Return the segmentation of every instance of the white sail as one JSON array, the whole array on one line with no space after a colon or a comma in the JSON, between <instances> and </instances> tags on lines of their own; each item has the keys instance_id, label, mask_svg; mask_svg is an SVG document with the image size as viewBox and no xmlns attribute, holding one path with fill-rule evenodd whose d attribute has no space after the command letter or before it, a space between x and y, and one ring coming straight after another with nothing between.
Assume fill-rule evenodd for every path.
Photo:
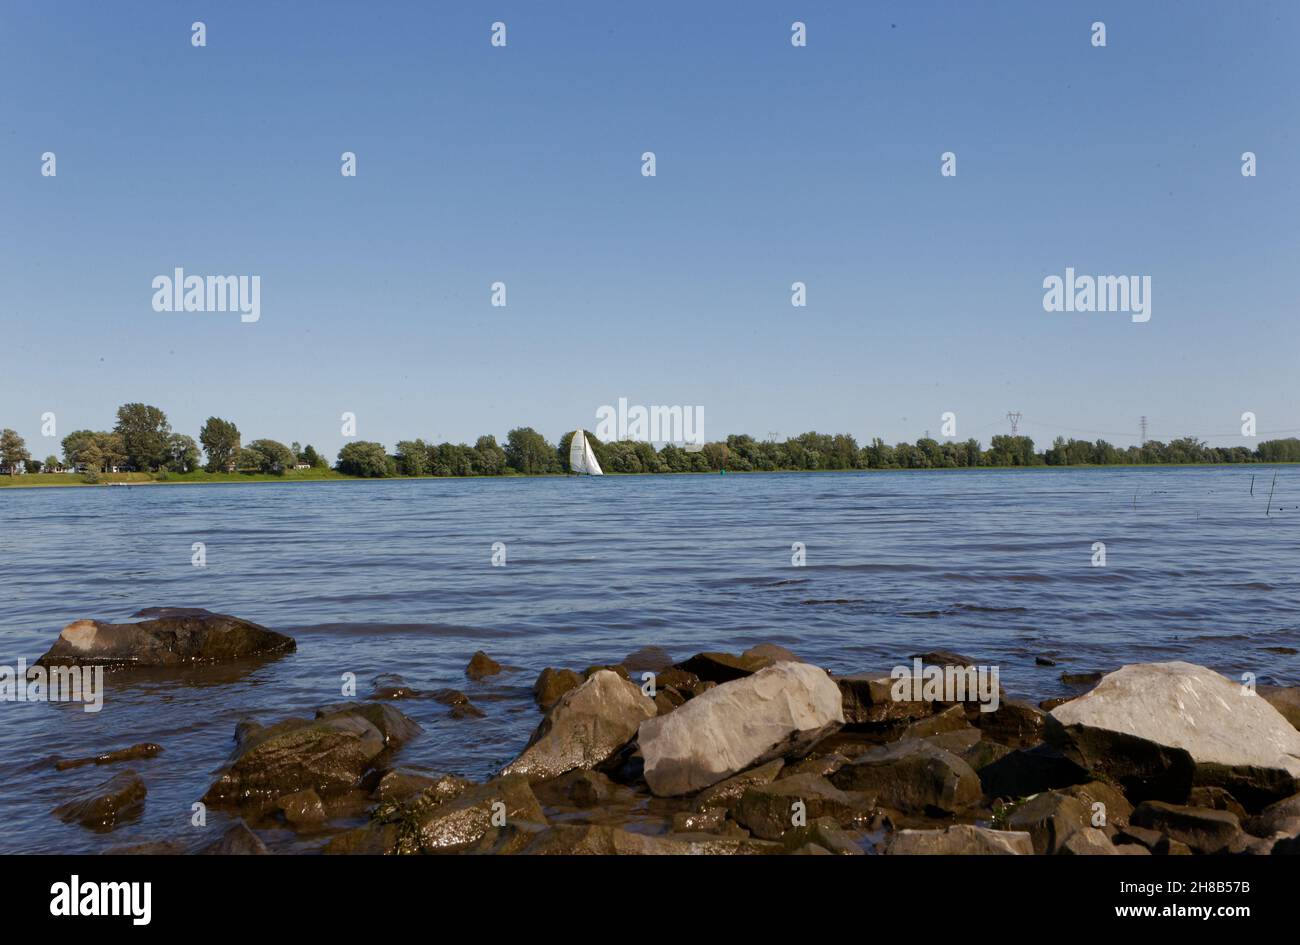
<instances>
[{"instance_id":1,"label":"white sail","mask_svg":"<svg viewBox=\"0 0 1300 945\"><path fill-rule=\"evenodd\" d=\"M580 429L573 432L569 455L570 471L579 474L604 475L593 450L586 439L584 430Z\"/></svg>"}]
</instances>

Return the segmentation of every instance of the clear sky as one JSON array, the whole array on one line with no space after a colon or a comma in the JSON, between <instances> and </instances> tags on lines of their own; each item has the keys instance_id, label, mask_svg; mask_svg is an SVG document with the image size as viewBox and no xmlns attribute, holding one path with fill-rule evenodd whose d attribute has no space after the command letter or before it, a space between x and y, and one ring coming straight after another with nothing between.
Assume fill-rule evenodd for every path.
<instances>
[{"instance_id":1,"label":"clear sky","mask_svg":"<svg viewBox=\"0 0 1300 945\"><path fill-rule=\"evenodd\" d=\"M355 412L361 439L465 439L531 424L553 439L614 403L704 406L706 436L824 431L913 440L956 411L960 438L1006 432L1005 412L1017 408L1040 447L1058 433L1133 443L1143 414L1154 438L1194 434L1235 445L1242 411L1255 411L1261 433L1299 429L1297 300L1300 296L1300 5L1293 2L777 2L57 3L4 0L0 27L0 425L18 429L37 458L58 448L39 434L41 413L56 412L59 437L76 428L108 429L120 402L153 402L191 436L212 413L235 420L244 435L340 447L340 413ZM245 325L236 313L155 313L151 280L179 266L192 274L260 275L262 319ZM1042 280L1069 265L1080 273L1150 275L1152 316L1044 312ZM490 306L490 283L506 282L508 306ZM492 21L507 23L507 47L489 45ZM341 152L357 153L357 177L340 176ZM1257 153L1258 177L1241 176L1241 152ZM192 21L207 23L207 48L190 45ZM793 281L807 283L808 307L790 306ZM807 47L790 45L792 21L807 23ZM957 177L940 176L942 152L956 152ZM1107 47L1092 47L1090 25L1105 22ZM645 150L657 153L657 177L640 174ZM57 154L57 177L40 175L45 151Z\"/></svg>"}]
</instances>

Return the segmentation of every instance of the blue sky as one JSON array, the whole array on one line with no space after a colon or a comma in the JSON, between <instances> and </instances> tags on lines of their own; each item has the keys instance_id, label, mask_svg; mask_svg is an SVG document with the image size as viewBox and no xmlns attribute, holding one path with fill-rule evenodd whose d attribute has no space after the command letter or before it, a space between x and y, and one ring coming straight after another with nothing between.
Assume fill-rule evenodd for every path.
<instances>
[{"instance_id":1,"label":"blue sky","mask_svg":"<svg viewBox=\"0 0 1300 945\"><path fill-rule=\"evenodd\" d=\"M60 431L110 427L118 403L154 402L191 436L211 413L234 419L244 435L340 447L339 414L356 412L361 439L468 439L527 423L554 438L613 403L703 405L706 434L820 431L913 440L955 410L960 438L1005 432L1004 412L1017 408L1040 446L1059 433L1134 442L1141 414L1159 439L1191 433L1232 445L1243 410L1255 411L1261 432L1300 429L1296 384L1300 171L1300 6L1290 3L439 3L206 3L9 3L0 12L0 422L17 429L38 457L57 449L40 435L40 414L55 411ZM263 316L153 312L151 279L180 265L191 274L260 274ZM1151 275L1152 316L1044 312L1042 279L1069 266L1081 273ZM489 46L492 21L507 22L508 47ZM1240 154L1257 152L1259 176L1241 177ZM358 177L339 175L341 152L357 153ZM808 47L790 46L793 20L807 22ZM506 282L509 306L491 307L489 285ZM208 47L190 46L192 21L207 23ZM794 280L808 284L808 307L789 305ZM940 177L940 154L956 152L958 176ZM40 176L42 152L57 153L58 177ZM1107 48L1090 45L1092 21L1106 22ZM657 177L639 173L644 150L657 152Z\"/></svg>"}]
</instances>

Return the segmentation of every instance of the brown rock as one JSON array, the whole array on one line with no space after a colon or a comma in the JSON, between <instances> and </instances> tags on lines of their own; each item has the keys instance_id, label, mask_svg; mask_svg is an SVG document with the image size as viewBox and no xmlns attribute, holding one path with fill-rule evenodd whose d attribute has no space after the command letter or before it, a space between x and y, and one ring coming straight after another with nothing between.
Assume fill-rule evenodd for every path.
<instances>
[{"instance_id":1,"label":"brown rock","mask_svg":"<svg viewBox=\"0 0 1300 945\"><path fill-rule=\"evenodd\" d=\"M539 675L534 685L533 690L535 700L542 709L549 709L555 705L564 694L580 685L583 681L583 677L573 670L546 667Z\"/></svg>"},{"instance_id":2,"label":"brown rock","mask_svg":"<svg viewBox=\"0 0 1300 945\"><path fill-rule=\"evenodd\" d=\"M465 675L473 681L478 681L501 672L503 667L481 650L474 653L465 670Z\"/></svg>"},{"instance_id":3,"label":"brown rock","mask_svg":"<svg viewBox=\"0 0 1300 945\"><path fill-rule=\"evenodd\" d=\"M112 830L120 823L135 819L142 813L147 792L144 782L134 771L128 770L116 775L93 788L75 795L69 800L55 808L53 813L66 823L77 823L96 832L107 832Z\"/></svg>"}]
</instances>

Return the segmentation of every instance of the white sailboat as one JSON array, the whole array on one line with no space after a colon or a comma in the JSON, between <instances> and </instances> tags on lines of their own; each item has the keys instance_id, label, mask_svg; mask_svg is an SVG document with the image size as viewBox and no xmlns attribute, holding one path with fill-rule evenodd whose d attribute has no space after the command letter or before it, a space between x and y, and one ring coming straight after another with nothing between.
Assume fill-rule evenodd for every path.
<instances>
[{"instance_id":1,"label":"white sailboat","mask_svg":"<svg viewBox=\"0 0 1300 945\"><path fill-rule=\"evenodd\" d=\"M584 430L580 428L573 433L569 454L570 471L577 474L603 475L603 471L591 446L586 439Z\"/></svg>"}]
</instances>

